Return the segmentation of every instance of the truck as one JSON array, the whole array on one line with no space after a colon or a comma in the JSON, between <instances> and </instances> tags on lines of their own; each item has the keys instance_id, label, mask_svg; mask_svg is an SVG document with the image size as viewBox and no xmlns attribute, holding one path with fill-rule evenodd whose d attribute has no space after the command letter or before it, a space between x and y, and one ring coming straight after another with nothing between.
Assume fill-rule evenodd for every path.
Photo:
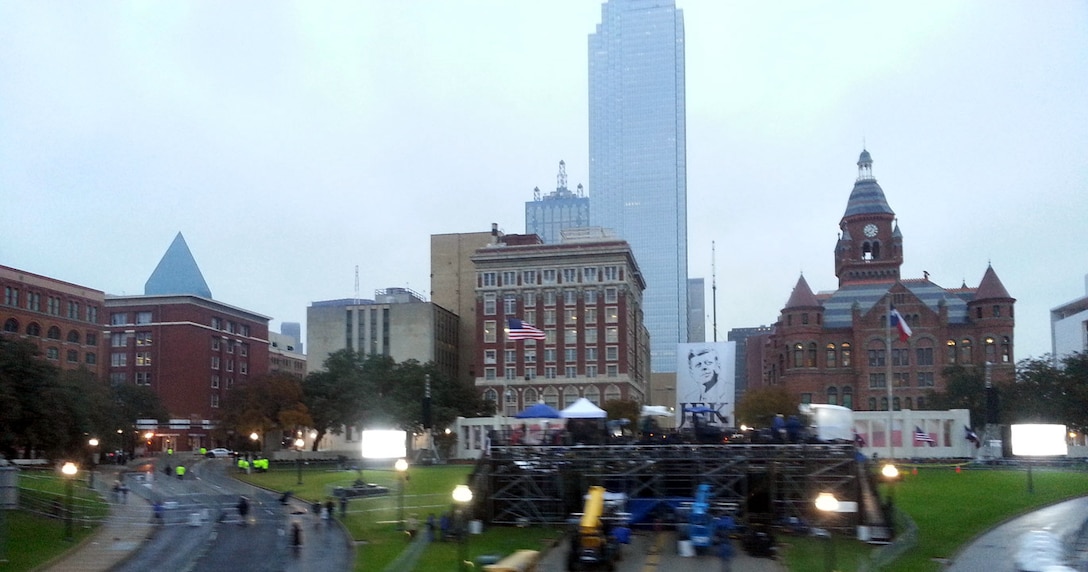
<instances>
[{"instance_id":1,"label":"truck","mask_svg":"<svg viewBox=\"0 0 1088 572\"><path fill-rule=\"evenodd\" d=\"M826 443L843 442L854 442L854 426L853 411L846 407L827 404L808 404L800 406L800 412L808 418L808 436L810 440Z\"/></svg>"},{"instance_id":2,"label":"truck","mask_svg":"<svg viewBox=\"0 0 1088 572\"><path fill-rule=\"evenodd\" d=\"M591 486L588 490L579 523L571 539L568 560L568 570L589 570L602 569L610 571L614 570L615 562L620 558L620 544L627 530L617 518L606 510L604 486Z\"/></svg>"}]
</instances>

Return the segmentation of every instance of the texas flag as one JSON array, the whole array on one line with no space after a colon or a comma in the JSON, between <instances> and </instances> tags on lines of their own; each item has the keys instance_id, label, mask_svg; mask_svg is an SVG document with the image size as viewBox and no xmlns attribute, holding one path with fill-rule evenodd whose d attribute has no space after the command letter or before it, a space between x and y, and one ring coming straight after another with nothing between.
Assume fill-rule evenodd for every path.
<instances>
[{"instance_id":1,"label":"texas flag","mask_svg":"<svg viewBox=\"0 0 1088 572\"><path fill-rule=\"evenodd\" d=\"M901 342L906 342L912 334L912 331L903 316L893 307L890 314L890 322L892 326L896 327L899 333L899 338Z\"/></svg>"}]
</instances>

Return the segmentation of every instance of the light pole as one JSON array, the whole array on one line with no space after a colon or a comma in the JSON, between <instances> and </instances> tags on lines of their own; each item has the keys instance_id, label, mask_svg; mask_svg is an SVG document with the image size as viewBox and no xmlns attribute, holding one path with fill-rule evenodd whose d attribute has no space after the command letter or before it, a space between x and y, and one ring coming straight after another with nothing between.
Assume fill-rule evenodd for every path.
<instances>
[{"instance_id":1,"label":"light pole","mask_svg":"<svg viewBox=\"0 0 1088 572\"><path fill-rule=\"evenodd\" d=\"M93 437L87 441L91 451L91 468L89 473L88 488L94 488L95 472L97 464L97 448L99 444L99 440Z\"/></svg>"},{"instance_id":2,"label":"light pole","mask_svg":"<svg viewBox=\"0 0 1088 572\"><path fill-rule=\"evenodd\" d=\"M404 530L405 526L404 507L404 498L406 478L406 472L408 468L408 464L406 460L402 458L396 461L394 467L398 474L399 488L398 530Z\"/></svg>"},{"instance_id":3,"label":"light pole","mask_svg":"<svg viewBox=\"0 0 1088 572\"><path fill-rule=\"evenodd\" d=\"M78 471L77 466L71 462L66 462L62 467L61 471L65 477L66 483L65 529L65 541L73 541L72 503L73 495L73 480Z\"/></svg>"},{"instance_id":4,"label":"light pole","mask_svg":"<svg viewBox=\"0 0 1088 572\"><path fill-rule=\"evenodd\" d=\"M302 474L302 450L306 442L300 437L295 440L294 444L298 453L296 465L297 465L297 485L303 485Z\"/></svg>"},{"instance_id":5,"label":"light pole","mask_svg":"<svg viewBox=\"0 0 1088 572\"><path fill-rule=\"evenodd\" d=\"M460 568L463 572L468 570L468 529L465 511L467 506L471 501L473 497L472 491L467 485L459 484L454 489L452 495L454 502L457 503L460 523L460 536L459 540L460 550Z\"/></svg>"},{"instance_id":6,"label":"light pole","mask_svg":"<svg viewBox=\"0 0 1088 572\"><path fill-rule=\"evenodd\" d=\"M826 523L831 519L831 514L837 512L839 507L839 501L832 493L826 492L820 492L815 501L815 507L823 513L825 522L825 527L823 531L823 535L826 539L827 543L826 548L826 560L825 571L832 572L835 568L835 551L831 531L826 527Z\"/></svg>"}]
</instances>

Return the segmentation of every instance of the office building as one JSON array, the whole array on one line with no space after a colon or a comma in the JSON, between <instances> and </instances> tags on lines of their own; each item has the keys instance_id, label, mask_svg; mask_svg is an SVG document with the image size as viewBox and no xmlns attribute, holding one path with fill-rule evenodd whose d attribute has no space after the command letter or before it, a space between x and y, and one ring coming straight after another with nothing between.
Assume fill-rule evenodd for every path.
<instances>
[{"instance_id":1,"label":"office building","mask_svg":"<svg viewBox=\"0 0 1088 572\"><path fill-rule=\"evenodd\" d=\"M1085 278L1085 296L1071 301L1052 309L1051 314L1052 355L1055 365L1060 365L1062 359L1076 352L1083 353L1088 353L1088 274Z\"/></svg>"},{"instance_id":2,"label":"office building","mask_svg":"<svg viewBox=\"0 0 1088 572\"><path fill-rule=\"evenodd\" d=\"M556 190L542 196L539 187L535 188L533 200L525 203L525 234L537 234L545 244L554 244L560 242L562 230L570 228L581 228L590 226L590 202L581 184L577 185L576 191L572 192L567 187L567 175L564 161L560 161Z\"/></svg>"},{"instance_id":3,"label":"office building","mask_svg":"<svg viewBox=\"0 0 1088 572\"><path fill-rule=\"evenodd\" d=\"M676 348L688 338L686 161L685 60L683 15L672 0L610 0L602 6L602 20L589 39L589 182L593 204L591 219L593 226L613 229L631 246L646 280L644 310L650 337L653 372L676 371Z\"/></svg>"}]
</instances>

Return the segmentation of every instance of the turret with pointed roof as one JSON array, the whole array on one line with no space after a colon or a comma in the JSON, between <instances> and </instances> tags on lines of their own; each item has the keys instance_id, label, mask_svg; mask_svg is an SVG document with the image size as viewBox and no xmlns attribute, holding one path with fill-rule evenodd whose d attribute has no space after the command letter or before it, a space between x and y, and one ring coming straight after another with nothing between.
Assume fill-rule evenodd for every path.
<instances>
[{"instance_id":1,"label":"turret with pointed roof","mask_svg":"<svg viewBox=\"0 0 1088 572\"><path fill-rule=\"evenodd\" d=\"M873 175L872 168L873 161L869 151L863 150L858 161L858 175L839 226L841 231L835 250L835 270L841 286L862 282L898 280L903 259L902 242L903 238L895 218L895 214L888 204L884 192Z\"/></svg>"},{"instance_id":2,"label":"turret with pointed roof","mask_svg":"<svg viewBox=\"0 0 1088 572\"><path fill-rule=\"evenodd\" d=\"M212 299L212 294L181 232L178 233L157 266L145 284L144 295L192 295Z\"/></svg>"}]
</instances>

